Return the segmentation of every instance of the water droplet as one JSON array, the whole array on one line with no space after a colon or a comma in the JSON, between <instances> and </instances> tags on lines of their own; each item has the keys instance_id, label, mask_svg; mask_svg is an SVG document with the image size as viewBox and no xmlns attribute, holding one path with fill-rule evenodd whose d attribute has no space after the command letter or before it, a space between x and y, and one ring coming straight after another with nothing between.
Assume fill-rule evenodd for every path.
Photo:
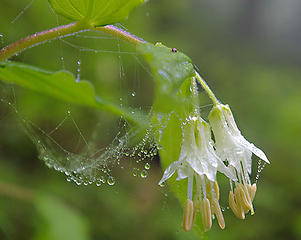
<instances>
[{"instance_id":1,"label":"water droplet","mask_svg":"<svg viewBox=\"0 0 301 240\"><path fill-rule=\"evenodd\" d=\"M140 175L142 178L146 178L148 174L149 173L145 170L143 170Z\"/></svg>"},{"instance_id":2,"label":"water droplet","mask_svg":"<svg viewBox=\"0 0 301 240\"><path fill-rule=\"evenodd\" d=\"M77 63L78 66L77 71L77 75L76 82L80 81L80 75L81 67L80 69L81 64L81 60L79 59Z\"/></svg>"},{"instance_id":3,"label":"water droplet","mask_svg":"<svg viewBox=\"0 0 301 240\"><path fill-rule=\"evenodd\" d=\"M135 94L137 93L133 92L130 94L134 97L137 95Z\"/></svg>"},{"instance_id":4,"label":"water droplet","mask_svg":"<svg viewBox=\"0 0 301 240\"><path fill-rule=\"evenodd\" d=\"M111 175L107 180L108 185L112 186L113 185L115 184L115 180Z\"/></svg>"},{"instance_id":5,"label":"water droplet","mask_svg":"<svg viewBox=\"0 0 301 240\"><path fill-rule=\"evenodd\" d=\"M149 170L150 168L150 164L148 163L146 163L145 166L144 166L146 170Z\"/></svg>"},{"instance_id":6,"label":"water droplet","mask_svg":"<svg viewBox=\"0 0 301 240\"><path fill-rule=\"evenodd\" d=\"M135 178L138 174L139 169L135 168L133 170L133 175Z\"/></svg>"},{"instance_id":7,"label":"water droplet","mask_svg":"<svg viewBox=\"0 0 301 240\"><path fill-rule=\"evenodd\" d=\"M96 183L97 188L98 187L101 186L102 182L101 180L97 180Z\"/></svg>"}]
</instances>

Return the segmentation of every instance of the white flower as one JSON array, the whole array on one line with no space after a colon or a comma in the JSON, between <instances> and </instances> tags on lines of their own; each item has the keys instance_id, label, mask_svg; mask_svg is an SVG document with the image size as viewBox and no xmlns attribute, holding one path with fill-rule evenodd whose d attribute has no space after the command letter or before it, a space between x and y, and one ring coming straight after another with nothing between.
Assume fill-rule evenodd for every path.
<instances>
[{"instance_id":1,"label":"white flower","mask_svg":"<svg viewBox=\"0 0 301 240\"><path fill-rule=\"evenodd\" d=\"M211 111L209 115L209 121L214 133L216 151L218 155L223 161L228 163L228 167L232 169L232 173L237 175L238 180L236 183L236 189L231 191L229 197L229 204L236 216L244 219L244 213L249 211L250 209L252 214L254 213L252 203L256 189L256 185L251 186L249 174L251 174L252 154L253 153L261 159L268 163L269 162L264 152L247 141L241 134L236 124L231 111L228 105L216 104Z\"/></svg>"},{"instance_id":2,"label":"white flower","mask_svg":"<svg viewBox=\"0 0 301 240\"><path fill-rule=\"evenodd\" d=\"M210 126L203 120L199 117L194 117L189 119L183 127L183 141L179 159L168 166L164 173L162 178L159 183L160 185L172 176L177 170L178 176L177 181L188 177L187 198L184 211L183 224L184 230L188 231L191 229L197 208L200 207L203 220L203 224L206 232L211 228L212 220L212 214L215 214L221 228L225 227L223 216L218 202L219 196L219 191L216 179L216 175L217 171L221 172L230 178L234 180L235 176L225 165L215 152L211 138L211 133ZM196 189L194 199L193 196L193 186L194 178L196 183Z\"/></svg>"},{"instance_id":3,"label":"white flower","mask_svg":"<svg viewBox=\"0 0 301 240\"><path fill-rule=\"evenodd\" d=\"M236 178L235 177L216 154L213 147L213 142L210 135L210 128L208 124L203 120L199 117L193 117L184 125L183 129L183 141L181 150L179 160L174 162L168 166L164 173L162 178L159 183L160 185L173 175L176 170L178 172L178 176L177 181L191 176L194 174L201 176L206 176L209 180L214 182L216 180L216 176L217 170L232 178Z\"/></svg>"}]
</instances>

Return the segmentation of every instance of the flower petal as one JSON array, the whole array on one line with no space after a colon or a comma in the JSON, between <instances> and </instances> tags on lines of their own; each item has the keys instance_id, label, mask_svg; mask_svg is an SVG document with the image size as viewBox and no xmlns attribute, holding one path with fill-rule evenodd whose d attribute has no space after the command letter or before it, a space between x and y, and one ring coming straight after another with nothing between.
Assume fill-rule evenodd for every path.
<instances>
[{"instance_id":1,"label":"flower petal","mask_svg":"<svg viewBox=\"0 0 301 240\"><path fill-rule=\"evenodd\" d=\"M261 149L257 148L254 144L249 142L243 137L242 138L240 141L241 144L248 149L258 157L267 163L271 164L270 163L265 154Z\"/></svg>"},{"instance_id":2,"label":"flower petal","mask_svg":"<svg viewBox=\"0 0 301 240\"><path fill-rule=\"evenodd\" d=\"M191 172L193 172L189 165L184 163L182 163L181 167L178 168L178 176L176 180L178 181L182 179L187 178L187 177L192 175L193 173Z\"/></svg>"},{"instance_id":3,"label":"flower petal","mask_svg":"<svg viewBox=\"0 0 301 240\"><path fill-rule=\"evenodd\" d=\"M180 167L178 166L182 163L180 161L176 161L172 163L171 163L164 172L164 173L161 179L158 184L161 185L174 174L174 172Z\"/></svg>"}]
</instances>

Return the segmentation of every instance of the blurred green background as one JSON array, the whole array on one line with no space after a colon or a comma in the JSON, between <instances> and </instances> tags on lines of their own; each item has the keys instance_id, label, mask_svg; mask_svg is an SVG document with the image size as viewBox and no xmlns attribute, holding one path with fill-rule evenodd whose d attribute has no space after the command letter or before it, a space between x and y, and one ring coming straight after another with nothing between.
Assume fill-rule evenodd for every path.
<instances>
[{"instance_id":1,"label":"blurred green background","mask_svg":"<svg viewBox=\"0 0 301 240\"><path fill-rule=\"evenodd\" d=\"M227 0L188 0L184 1L162 0L150 0L147 4L135 10L127 21L120 23L131 32L151 42L160 41L170 47L175 47L190 56L219 98L230 105L240 128L248 140L255 143L266 152L272 164L265 167L260 175L255 203L256 214L243 221L237 219L226 207L228 184L223 185L222 205L225 209L226 230L220 230L215 223L208 235L208 239L290 239L301 239L301 139L301 47L301 0ZM32 239L36 240L69 239L200 239L193 233L184 233L181 227L182 208L167 188L160 188L157 183L161 176L158 158L153 160L147 178L133 177L131 169L139 167L134 161L124 160L129 167L115 170L116 182L115 186L79 186L67 182L64 175L48 168L38 158L36 149L17 120L20 116L28 118L45 130L51 130L65 118L67 111L71 109L72 115L83 135L89 139L96 134L94 141L102 148L110 143L118 131L118 118L107 113L68 105L16 87L0 84L1 99L14 103L20 114L16 116L7 104L1 103L0 109L0 239ZM66 69L94 83L98 94L121 104L138 107L147 112L152 102L153 84L144 62L135 53L135 49L119 40L97 33L83 33L61 40L56 40L30 49L15 57L15 61L21 61L50 70ZM46 0L0 0L0 45L4 46L27 35L68 22L54 14ZM70 118L54 137L67 151L80 152L82 143L78 132ZM257 173L257 159L253 165L253 180ZM25 9L24 14L18 14Z\"/></svg>"}]
</instances>

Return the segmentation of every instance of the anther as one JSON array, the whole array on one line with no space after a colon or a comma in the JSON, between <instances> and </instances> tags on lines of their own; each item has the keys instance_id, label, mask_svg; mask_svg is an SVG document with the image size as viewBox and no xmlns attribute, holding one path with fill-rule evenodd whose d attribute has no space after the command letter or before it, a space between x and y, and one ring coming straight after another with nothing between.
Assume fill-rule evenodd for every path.
<instances>
[{"instance_id":1,"label":"anther","mask_svg":"<svg viewBox=\"0 0 301 240\"><path fill-rule=\"evenodd\" d=\"M249 209L251 211L251 215L255 214L254 213L252 202L251 195L249 192L248 187L247 185L241 185L241 192L242 192L241 194L243 198L244 203L248 202L247 203L246 205L247 209L246 211L247 213Z\"/></svg>"},{"instance_id":2,"label":"anther","mask_svg":"<svg viewBox=\"0 0 301 240\"><path fill-rule=\"evenodd\" d=\"M231 209L237 218L241 218L241 215L239 213L237 204L236 204L234 199L234 195L232 191L230 191L229 194L229 205Z\"/></svg>"},{"instance_id":3,"label":"anther","mask_svg":"<svg viewBox=\"0 0 301 240\"><path fill-rule=\"evenodd\" d=\"M193 222L194 222L197 212L197 210L199 206L199 200L194 200L193 203Z\"/></svg>"},{"instance_id":4,"label":"anther","mask_svg":"<svg viewBox=\"0 0 301 240\"><path fill-rule=\"evenodd\" d=\"M234 190L235 201L237 206L237 210L238 216L240 219L245 219L245 212L242 204L242 200L241 198L239 189L236 187Z\"/></svg>"},{"instance_id":5,"label":"anther","mask_svg":"<svg viewBox=\"0 0 301 240\"><path fill-rule=\"evenodd\" d=\"M203 223L205 232L211 229L212 224L212 220L210 204L209 200L207 198L203 198L205 199L200 200L200 206L202 218Z\"/></svg>"},{"instance_id":6,"label":"anther","mask_svg":"<svg viewBox=\"0 0 301 240\"><path fill-rule=\"evenodd\" d=\"M219 186L217 181L215 181L213 187L214 187L215 195L215 196L218 201L220 197L219 190Z\"/></svg>"},{"instance_id":7,"label":"anther","mask_svg":"<svg viewBox=\"0 0 301 240\"><path fill-rule=\"evenodd\" d=\"M238 184L236 188L238 193L240 196L240 201L241 201L240 203L243 208L245 212L249 212L248 211L253 209L252 205L251 200L248 196L248 192L247 194L246 191L245 187L241 184Z\"/></svg>"},{"instance_id":8,"label":"anther","mask_svg":"<svg viewBox=\"0 0 301 240\"><path fill-rule=\"evenodd\" d=\"M193 203L190 199L187 199L185 204L183 217L182 228L187 232L191 230L193 223L194 208Z\"/></svg>"},{"instance_id":9,"label":"anther","mask_svg":"<svg viewBox=\"0 0 301 240\"><path fill-rule=\"evenodd\" d=\"M225 223L223 215L218 201L215 197L212 202L212 205L213 211L215 214L217 218L218 222L219 225L221 229L224 229L225 227Z\"/></svg>"},{"instance_id":10,"label":"anther","mask_svg":"<svg viewBox=\"0 0 301 240\"><path fill-rule=\"evenodd\" d=\"M250 193L251 199L253 202L256 193L257 187L255 183L253 184L252 184Z\"/></svg>"}]
</instances>

